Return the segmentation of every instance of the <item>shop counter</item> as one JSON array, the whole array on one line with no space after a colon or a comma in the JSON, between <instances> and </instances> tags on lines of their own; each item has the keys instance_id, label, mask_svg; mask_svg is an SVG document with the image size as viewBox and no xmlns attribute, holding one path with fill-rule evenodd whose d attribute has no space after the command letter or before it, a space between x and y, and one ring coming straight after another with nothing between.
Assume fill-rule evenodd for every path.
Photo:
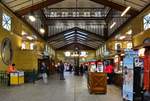
<instances>
[{"instance_id":1,"label":"shop counter","mask_svg":"<svg viewBox=\"0 0 150 101\"><path fill-rule=\"evenodd\" d=\"M18 71L16 72L10 73L10 85L19 85L24 84L24 72L20 71Z\"/></svg>"},{"instance_id":2,"label":"shop counter","mask_svg":"<svg viewBox=\"0 0 150 101\"><path fill-rule=\"evenodd\" d=\"M107 91L107 75L105 73L95 72L89 72L88 75L88 88L90 93L104 93L104 95Z\"/></svg>"}]
</instances>

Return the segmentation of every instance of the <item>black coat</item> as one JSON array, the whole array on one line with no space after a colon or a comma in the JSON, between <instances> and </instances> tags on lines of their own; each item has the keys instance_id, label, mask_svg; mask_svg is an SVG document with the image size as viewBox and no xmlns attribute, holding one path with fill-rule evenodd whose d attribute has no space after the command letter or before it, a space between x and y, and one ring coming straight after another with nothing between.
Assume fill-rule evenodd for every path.
<instances>
[{"instance_id":1,"label":"black coat","mask_svg":"<svg viewBox=\"0 0 150 101\"><path fill-rule=\"evenodd\" d=\"M40 69L40 73L46 73L47 71L47 67L43 65L41 65Z\"/></svg>"},{"instance_id":2,"label":"black coat","mask_svg":"<svg viewBox=\"0 0 150 101\"><path fill-rule=\"evenodd\" d=\"M64 71L64 64L62 62L59 67L60 74L61 73L65 72Z\"/></svg>"}]
</instances>

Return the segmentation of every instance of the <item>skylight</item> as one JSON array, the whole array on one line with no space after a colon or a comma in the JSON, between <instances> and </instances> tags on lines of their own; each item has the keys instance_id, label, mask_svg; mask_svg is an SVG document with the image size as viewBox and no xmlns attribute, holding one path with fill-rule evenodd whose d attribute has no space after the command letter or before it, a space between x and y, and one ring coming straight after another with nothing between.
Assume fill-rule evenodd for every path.
<instances>
[{"instance_id":1,"label":"skylight","mask_svg":"<svg viewBox=\"0 0 150 101\"><path fill-rule=\"evenodd\" d=\"M68 38L74 36L76 34L72 34L68 36L65 36L65 38Z\"/></svg>"},{"instance_id":2,"label":"skylight","mask_svg":"<svg viewBox=\"0 0 150 101\"><path fill-rule=\"evenodd\" d=\"M66 36L75 32L76 31L70 31L72 32L65 33L64 36Z\"/></svg>"},{"instance_id":3,"label":"skylight","mask_svg":"<svg viewBox=\"0 0 150 101\"><path fill-rule=\"evenodd\" d=\"M80 31L76 31L79 33L84 35L88 35L88 34Z\"/></svg>"},{"instance_id":4,"label":"skylight","mask_svg":"<svg viewBox=\"0 0 150 101\"><path fill-rule=\"evenodd\" d=\"M87 38L88 37L78 34L76 35L83 38Z\"/></svg>"}]
</instances>

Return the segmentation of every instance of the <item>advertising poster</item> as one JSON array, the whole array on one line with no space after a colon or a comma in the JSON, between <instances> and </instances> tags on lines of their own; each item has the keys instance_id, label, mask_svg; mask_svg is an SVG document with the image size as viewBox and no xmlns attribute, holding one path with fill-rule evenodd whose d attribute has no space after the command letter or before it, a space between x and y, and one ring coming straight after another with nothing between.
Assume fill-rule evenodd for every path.
<instances>
[{"instance_id":1,"label":"advertising poster","mask_svg":"<svg viewBox=\"0 0 150 101\"><path fill-rule=\"evenodd\" d=\"M133 68L134 70L134 62L133 64L134 60L134 56L135 58L137 56L135 52L133 51L129 51L131 52L127 52L125 57L123 61L123 99L126 101L133 101L133 87L134 73Z\"/></svg>"}]
</instances>

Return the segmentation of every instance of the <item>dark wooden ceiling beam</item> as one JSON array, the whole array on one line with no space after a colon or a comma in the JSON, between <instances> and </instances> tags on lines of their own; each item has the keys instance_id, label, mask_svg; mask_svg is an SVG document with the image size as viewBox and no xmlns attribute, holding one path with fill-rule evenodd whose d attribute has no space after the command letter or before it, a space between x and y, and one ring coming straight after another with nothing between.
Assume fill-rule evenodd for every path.
<instances>
[{"instance_id":1,"label":"dark wooden ceiling beam","mask_svg":"<svg viewBox=\"0 0 150 101\"><path fill-rule=\"evenodd\" d=\"M40 9L39 11L39 15L42 22L46 23L47 19L44 13L43 9Z\"/></svg>"},{"instance_id":2,"label":"dark wooden ceiling beam","mask_svg":"<svg viewBox=\"0 0 150 101\"><path fill-rule=\"evenodd\" d=\"M107 14L105 18L105 22L108 23L113 17L114 10L111 8Z\"/></svg>"},{"instance_id":3,"label":"dark wooden ceiling beam","mask_svg":"<svg viewBox=\"0 0 150 101\"><path fill-rule=\"evenodd\" d=\"M53 4L55 4L59 2L63 1L65 0L48 0L41 2L32 6L32 4L30 7L24 8L18 11L15 12L21 16L26 14L32 11L36 11L43 8Z\"/></svg>"},{"instance_id":4,"label":"dark wooden ceiling beam","mask_svg":"<svg viewBox=\"0 0 150 101\"><path fill-rule=\"evenodd\" d=\"M75 20L73 19L80 20L105 20L105 17L47 17L48 21L55 20Z\"/></svg>"},{"instance_id":5,"label":"dark wooden ceiling beam","mask_svg":"<svg viewBox=\"0 0 150 101\"><path fill-rule=\"evenodd\" d=\"M119 11L123 11L127 8L125 6L118 4L108 0L91 0L91 1L104 5L117 10ZM135 15L139 12L138 11L132 8L133 9L130 9L127 13L131 15Z\"/></svg>"}]
</instances>

